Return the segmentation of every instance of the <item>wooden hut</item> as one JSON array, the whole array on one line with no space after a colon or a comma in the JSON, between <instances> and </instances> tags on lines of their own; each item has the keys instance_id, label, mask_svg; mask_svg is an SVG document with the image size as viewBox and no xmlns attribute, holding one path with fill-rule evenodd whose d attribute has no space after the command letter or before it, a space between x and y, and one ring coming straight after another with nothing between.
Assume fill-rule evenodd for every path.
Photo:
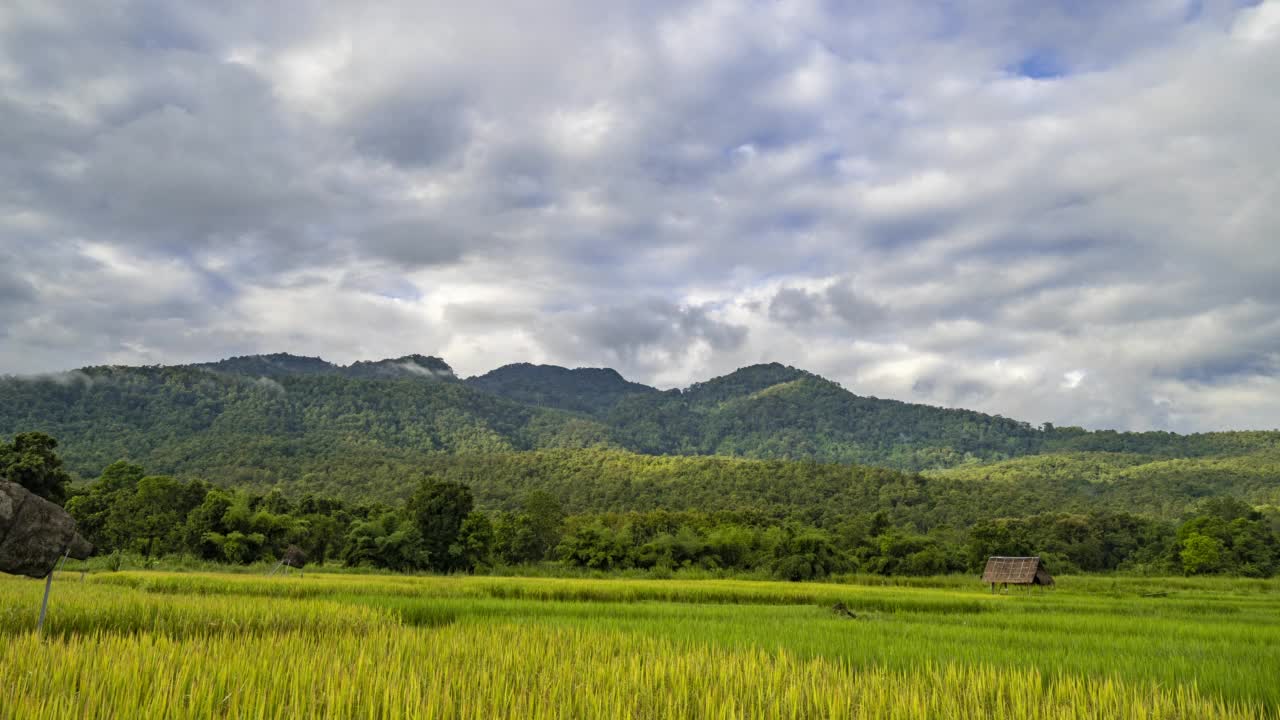
<instances>
[{"instance_id":1,"label":"wooden hut","mask_svg":"<svg viewBox=\"0 0 1280 720\"><path fill-rule=\"evenodd\" d=\"M994 594L997 584L1009 585L1044 586L1053 586L1054 580L1045 568L1039 556L1017 557L993 556L988 559L982 578L983 582L990 583Z\"/></svg>"}]
</instances>

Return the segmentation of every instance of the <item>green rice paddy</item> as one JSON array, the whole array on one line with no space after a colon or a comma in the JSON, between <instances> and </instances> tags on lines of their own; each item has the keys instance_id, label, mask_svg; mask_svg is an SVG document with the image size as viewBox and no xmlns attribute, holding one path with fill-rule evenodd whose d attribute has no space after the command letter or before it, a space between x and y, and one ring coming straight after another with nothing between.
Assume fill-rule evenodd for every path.
<instances>
[{"instance_id":1,"label":"green rice paddy","mask_svg":"<svg viewBox=\"0 0 1280 720\"><path fill-rule=\"evenodd\" d=\"M937 578L922 586L731 581L309 575L302 577L126 572L58 575L44 635L33 633L43 582L0 576L0 718L120 717L905 717L1280 717L1280 584L1273 580L1060 578L1057 590L994 594L971 578Z\"/></svg>"}]
</instances>

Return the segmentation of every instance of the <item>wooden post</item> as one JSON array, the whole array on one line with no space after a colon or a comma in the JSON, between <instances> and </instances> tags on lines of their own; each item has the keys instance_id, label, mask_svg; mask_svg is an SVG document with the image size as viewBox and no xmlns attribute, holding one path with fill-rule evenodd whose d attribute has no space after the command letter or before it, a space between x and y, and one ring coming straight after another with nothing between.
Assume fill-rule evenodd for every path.
<instances>
[{"instance_id":1,"label":"wooden post","mask_svg":"<svg viewBox=\"0 0 1280 720\"><path fill-rule=\"evenodd\" d=\"M70 547L66 548L62 557L49 572L46 578L46 583L37 625L37 634L41 633L47 613L47 608L50 595L52 582L55 572L64 564L69 555Z\"/></svg>"},{"instance_id":2,"label":"wooden post","mask_svg":"<svg viewBox=\"0 0 1280 720\"><path fill-rule=\"evenodd\" d=\"M48 602L50 594L53 577L53 570L51 569L46 579L46 586L44 592L37 628L37 634L41 633L46 616Z\"/></svg>"}]
</instances>

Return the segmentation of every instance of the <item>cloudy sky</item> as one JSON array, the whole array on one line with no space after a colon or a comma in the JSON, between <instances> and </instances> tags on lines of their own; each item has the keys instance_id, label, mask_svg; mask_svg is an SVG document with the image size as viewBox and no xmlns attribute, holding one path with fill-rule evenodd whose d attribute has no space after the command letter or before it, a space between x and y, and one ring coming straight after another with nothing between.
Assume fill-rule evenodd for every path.
<instances>
[{"instance_id":1,"label":"cloudy sky","mask_svg":"<svg viewBox=\"0 0 1280 720\"><path fill-rule=\"evenodd\" d=\"M0 21L0 373L36 373L104 363L175 363L282 350L344 362L419 352L443 357L465 376L515 361L615 367L630 378L669 388L772 360L814 370L861 394L972 408L1036 422L1134 429L1276 428L1280 415L1280 0L1246 4L1214 0L1102 0L860 3L777 0L601 2L412 0L400 3L6 0Z\"/></svg>"}]
</instances>

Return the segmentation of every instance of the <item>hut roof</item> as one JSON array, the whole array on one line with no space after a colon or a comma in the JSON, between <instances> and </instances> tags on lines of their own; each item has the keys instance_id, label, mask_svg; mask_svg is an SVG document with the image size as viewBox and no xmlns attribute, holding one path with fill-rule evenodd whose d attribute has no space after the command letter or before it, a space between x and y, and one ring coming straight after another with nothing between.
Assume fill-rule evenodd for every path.
<instances>
[{"instance_id":1,"label":"hut roof","mask_svg":"<svg viewBox=\"0 0 1280 720\"><path fill-rule=\"evenodd\" d=\"M983 582L993 583L1029 584L1038 582L1042 584L1052 583L1052 579L1042 565L1041 559L1037 556L1027 557L1016 557L994 556L989 558L983 575Z\"/></svg>"}]
</instances>

